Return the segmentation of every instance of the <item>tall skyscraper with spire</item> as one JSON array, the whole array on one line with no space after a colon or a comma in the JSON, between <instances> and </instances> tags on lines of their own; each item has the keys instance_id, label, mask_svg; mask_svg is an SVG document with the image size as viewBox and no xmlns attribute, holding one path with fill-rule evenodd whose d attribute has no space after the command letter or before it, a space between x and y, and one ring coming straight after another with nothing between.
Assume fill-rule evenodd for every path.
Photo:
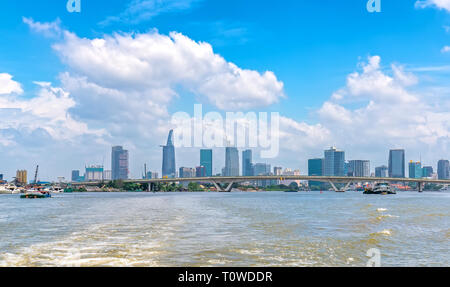
<instances>
[{"instance_id":1,"label":"tall skyscraper with spire","mask_svg":"<svg viewBox=\"0 0 450 287\"><path fill-rule=\"evenodd\" d=\"M168 137L167 144L166 146L161 146L163 149L162 176L164 177L173 178L176 176L175 153L175 148L173 142L173 130L171 130Z\"/></svg>"}]
</instances>

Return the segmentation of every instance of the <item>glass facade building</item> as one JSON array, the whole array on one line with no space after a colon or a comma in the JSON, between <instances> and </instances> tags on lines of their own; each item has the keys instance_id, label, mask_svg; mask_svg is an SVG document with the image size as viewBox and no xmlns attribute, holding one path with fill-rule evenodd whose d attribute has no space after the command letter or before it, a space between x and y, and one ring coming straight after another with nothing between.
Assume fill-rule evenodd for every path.
<instances>
[{"instance_id":1,"label":"glass facade building","mask_svg":"<svg viewBox=\"0 0 450 287\"><path fill-rule=\"evenodd\" d=\"M448 160L440 160L438 163L438 179L444 179L442 180L449 179L450 179L450 164Z\"/></svg>"},{"instance_id":2,"label":"glass facade building","mask_svg":"<svg viewBox=\"0 0 450 287\"><path fill-rule=\"evenodd\" d=\"M225 161L224 176L231 177L235 177L239 176L239 156L238 149L234 147L228 147L226 148Z\"/></svg>"},{"instance_id":3,"label":"glass facade building","mask_svg":"<svg viewBox=\"0 0 450 287\"><path fill-rule=\"evenodd\" d=\"M324 175L327 176L346 176L345 171L345 152L343 151L338 150L334 147L332 147L328 150L325 150L324 155Z\"/></svg>"},{"instance_id":4,"label":"glass facade building","mask_svg":"<svg viewBox=\"0 0 450 287\"><path fill-rule=\"evenodd\" d=\"M423 174L422 167L420 162L415 162L411 161L409 164L409 178L422 178L423 176Z\"/></svg>"},{"instance_id":5,"label":"glass facade building","mask_svg":"<svg viewBox=\"0 0 450 287\"><path fill-rule=\"evenodd\" d=\"M318 158L320 159L309 159L308 162L308 176L323 176L324 163L324 159ZM309 187L312 188L320 188L324 187L322 182L313 181L309 181Z\"/></svg>"},{"instance_id":6,"label":"glass facade building","mask_svg":"<svg viewBox=\"0 0 450 287\"><path fill-rule=\"evenodd\" d=\"M347 175L349 176L358 177L370 177L370 161L366 160L351 160L349 162Z\"/></svg>"},{"instance_id":7,"label":"glass facade building","mask_svg":"<svg viewBox=\"0 0 450 287\"><path fill-rule=\"evenodd\" d=\"M242 152L242 175L245 176L253 176L253 171L252 154L252 150L246 150Z\"/></svg>"},{"instance_id":8,"label":"glass facade building","mask_svg":"<svg viewBox=\"0 0 450 287\"><path fill-rule=\"evenodd\" d=\"M175 148L173 142L173 131L172 129L169 133L168 137L167 144L166 146L162 146L163 150L163 151L162 174L163 178L175 178L176 176L175 154Z\"/></svg>"},{"instance_id":9,"label":"glass facade building","mask_svg":"<svg viewBox=\"0 0 450 287\"><path fill-rule=\"evenodd\" d=\"M405 178L405 151L402 149L397 149L393 150L390 150L389 157L389 177L394 178Z\"/></svg>"},{"instance_id":10,"label":"glass facade building","mask_svg":"<svg viewBox=\"0 0 450 287\"><path fill-rule=\"evenodd\" d=\"M129 165L129 155L127 150L124 150L122 146L114 146L116 147L112 147L111 160L111 179L114 180L119 180L128 179Z\"/></svg>"},{"instance_id":11,"label":"glass facade building","mask_svg":"<svg viewBox=\"0 0 450 287\"><path fill-rule=\"evenodd\" d=\"M206 177L211 177L213 173L213 151L210 149L204 149L200 150L200 166L203 166L205 169Z\"/></svg>"},{"instance_id":12,"label":"glass facade building","mask_svg":"<svg viewBox=\"0 0 450 287\"><path fill-rule=\"evenodd\" d=\"M388 177L389 173L388 172L388 167L384 165L383 166L377 167L375 169L375 177L381 178L385 178Z\"/></svg>"}]
</instances>

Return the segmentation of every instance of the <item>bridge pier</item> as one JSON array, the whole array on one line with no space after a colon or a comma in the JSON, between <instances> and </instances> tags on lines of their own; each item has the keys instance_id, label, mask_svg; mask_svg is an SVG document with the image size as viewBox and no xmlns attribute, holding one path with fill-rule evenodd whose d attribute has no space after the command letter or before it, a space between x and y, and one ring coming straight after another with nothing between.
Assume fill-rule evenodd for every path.
<instances>
[{"instance_id":1,"label":"bridge pier","mask_svg":"<svg viewBox=\"0 0 450 287\"><path fill-rule=\"evenodd\" d=\"M342 190L338 189L334 183L330 180L328 180L329 184L331 185L335 192L346 192L351 184L352 184L353 181L350 180L345 186Z\"/></svg>"},{"instance_id":2,"label":"bridge pier","mask_svg":"<svg viewBox=\"0 0 450 287\"><path fill-rule=\"evenodd\" d=\"M226 188L225 189L220 186L219 185L216 181L211 181L216 188L218 192L230 192L233 184L234 184L234 182L230 182Z\"/></svg>"},{"instance_id":3,"label":"bridge pier","mask_svg":"<svg viewBox=\"0 0 450 287\"><path fill-rule=\"evenodd\" d=\"M421 193L423 192L423 183L422 182L418 182L418 192Z\"/></svg>"}]
</instances>

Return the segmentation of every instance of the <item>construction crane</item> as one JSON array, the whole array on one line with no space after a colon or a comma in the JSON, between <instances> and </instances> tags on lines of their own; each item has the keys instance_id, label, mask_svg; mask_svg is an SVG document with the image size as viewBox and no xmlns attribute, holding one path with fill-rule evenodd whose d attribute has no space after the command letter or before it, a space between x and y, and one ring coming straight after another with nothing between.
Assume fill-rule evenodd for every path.
<instances>
[{"instance_id":1,"label":"construction crane","mask_svg":"<svg viewBox=\"0 0 450 287\"><path fill-rule=\"evenodd\" d=\"M35 173L34 182L34 184L37 184L37 180L38 176L39 165L37 165Z\"/></svg>"}]
</instances>

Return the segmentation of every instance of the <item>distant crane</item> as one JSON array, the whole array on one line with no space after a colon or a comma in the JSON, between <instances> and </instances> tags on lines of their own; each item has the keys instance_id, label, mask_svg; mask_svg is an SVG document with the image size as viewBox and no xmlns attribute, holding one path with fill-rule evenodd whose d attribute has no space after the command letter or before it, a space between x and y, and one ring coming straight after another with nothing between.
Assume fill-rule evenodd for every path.
<instances>
[{"instance_id":1,"label":"distant crane","mask_svg":"<svg viewBox=\"0 0 450 287\"><path fill-rule=\"evenodd\" d=\"M37 184L37 180L38 176L39 165L37 165L35 173L34 182L34 184Z\"/></svg>"}]
</instances>

